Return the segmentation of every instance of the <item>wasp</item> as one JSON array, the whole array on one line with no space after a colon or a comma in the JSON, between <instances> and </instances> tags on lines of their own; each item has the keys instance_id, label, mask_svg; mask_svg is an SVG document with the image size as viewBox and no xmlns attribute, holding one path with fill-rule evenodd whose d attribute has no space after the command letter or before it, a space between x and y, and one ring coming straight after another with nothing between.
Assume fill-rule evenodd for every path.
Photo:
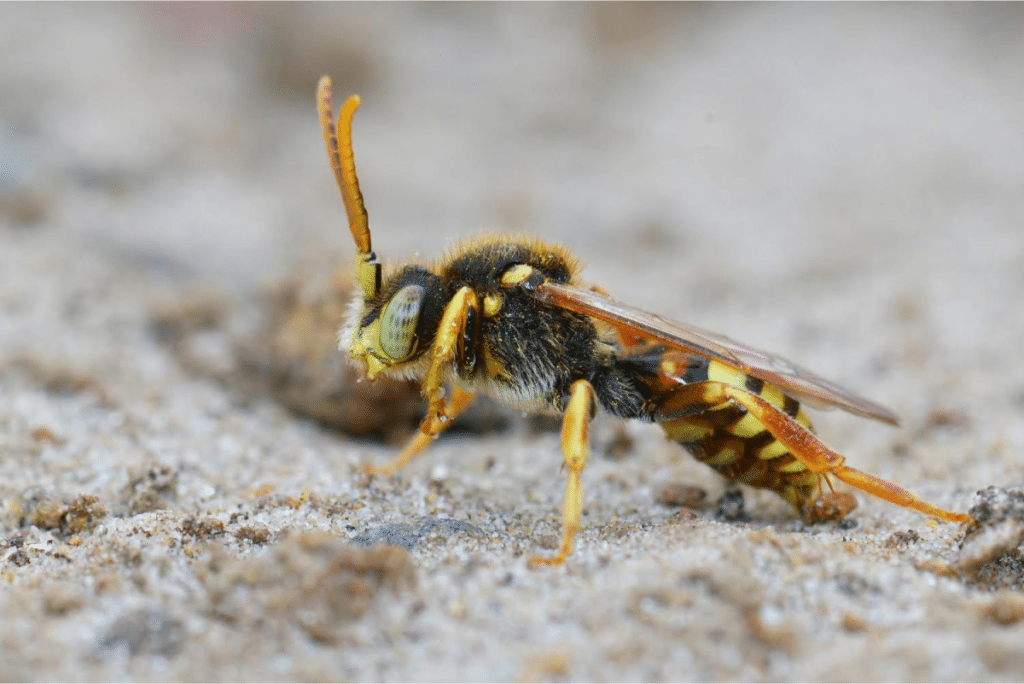
<instances>
[{"instance_id":1,"label":"wasp","mask_svg":"<svg viewBox=\"0 0 1024 684\"><path fill-rule=\"evenodd\" d=\"M356 247L355 272L359 287L338 341L369 379L393 377L417 380L429 405L417 434L391 463L367 471L390 476L420 453L478 395L488 395L522 410L556 412L562 415L561 447L567 472L561 545L554 557L533 557L530 565L558 565L571 554L581 520L582 498L581 476L588 459L588 428L598 408L617 417L659 423L669 437L730 480L776 492L808 520L840 519L857 505L853 496L834 493L831 477L896 504L948 522L971 522L971 516L943 509L886 480L845 464L845 458L817 438L803 406L840 409L897 426L898 418L891 410L842 388L782 358L742 345L728 338L630 306L579 280L579 262L567 249L531 237L492 235L465 241L434 266L406 265L382 274L382 264L371 248L370 230L354 164L351 121L361 99L353 94L342 106L335 126L329 76L319 82L317 101L322 133Z\"/></svg>"}]
</instances>

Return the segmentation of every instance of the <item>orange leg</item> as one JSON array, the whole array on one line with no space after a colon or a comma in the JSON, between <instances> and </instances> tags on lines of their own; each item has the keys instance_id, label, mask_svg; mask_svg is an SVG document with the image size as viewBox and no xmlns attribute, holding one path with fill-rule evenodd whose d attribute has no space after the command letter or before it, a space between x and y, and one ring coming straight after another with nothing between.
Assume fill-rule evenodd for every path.
<instances>
[{"instance_id":1,"label":"orange leg","mask_svg":"<svg viewBox=\"0 0 1024 684\"><path fill-rule=\"evenodd\" d=\"M406 445L397 457L383 466L375 466L367 463L362 465L363 471L369 474L392 476L399 470L403 468L425 449L439 433L470 405L475 398L475 395L455 386L452 391L452 397L446 408L446 414L447 422L443 423L437 433L429 434L421 429Z\"/></svg>"},{"instance_id":2,"label":"orange leg","mask_svg":"<svg viewBox=\"0 0 1024 684\"><path fill-rule=\"evenodd\" d=\"M790 453L812 471L826 476L831 475L852 486L896 504L948 522L973 522L972 516L943 509L928 502L901 487L869 473L845 465L845 458L829 448L804 427L760 397L732 386L721 384L720 389L723 399L731 400L749 410L775 438L789 449Z\"/></svg>"},{"instance_id":3,"label":"orange leg","mask_svg":"<svg viewBox=\"0 0 1024 684\"><path fill-rule=\"evenodd\" d=\"M574 539L580 527L582 504L581 474L586 465L588 454L588 435L590 422L596 406L596 397L593 387L585 380L577 380L571 387L571 394L564 415L561 439L564 461L569 471L563 505L563 536L560 548L556 556L550 558L537 556L531 557L528 562L531 567L562 564L572 551Z\"/></svg>"}]
</instances>

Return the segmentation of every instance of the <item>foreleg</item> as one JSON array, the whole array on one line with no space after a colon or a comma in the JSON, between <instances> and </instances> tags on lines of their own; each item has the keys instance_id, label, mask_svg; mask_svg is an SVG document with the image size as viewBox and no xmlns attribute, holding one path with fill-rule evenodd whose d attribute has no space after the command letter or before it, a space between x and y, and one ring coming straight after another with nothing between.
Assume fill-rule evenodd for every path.
<instances>
[{"instance_id":1,"label":"foreleg","mask_svg":"<svg viewBox=\"0 0 1024 684\"><path fill-rule=\"evenodd\" d=\"M466 322L471 310L477 309L476 297L472 289L467 286L460 289L448 303L443 314L433 343L429 351L430 363L420 388L428 403L427 413L420 425L420 431L406 446L396 459L381 467L363 466L367 473L392 475L425 449L433 439L451 424L452 420L472 402L474 395L457 387L452 388L450 402L445 399L443 382L447 371L457 359L466 328Z\"/></svg>"}]
</instances>

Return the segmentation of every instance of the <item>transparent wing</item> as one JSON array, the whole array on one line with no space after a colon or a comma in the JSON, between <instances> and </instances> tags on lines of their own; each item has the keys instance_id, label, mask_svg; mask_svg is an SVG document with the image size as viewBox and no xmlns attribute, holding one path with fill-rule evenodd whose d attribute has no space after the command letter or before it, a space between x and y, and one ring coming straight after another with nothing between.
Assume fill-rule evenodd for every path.
<instances>
[{"instance_id":1,"label":"transparent wing","mask_svg":"<svg viewBox=\"0 0 1024 684\"><path fill-rule=\"evenodd\" d=\"M898 425L899 417L888 408L857 395L781 357L748 347L721 335L695 327L674 322L652 313L628 305L600 293L570 285L547 282L537 286L536 295L540 300L596 318L614 327L626 345L643 340L659 342L674 349L707 357L732 366L751 376L775 385L802 402L819 409L840 408L856 415Z\"/></svg>"}]
</instances>

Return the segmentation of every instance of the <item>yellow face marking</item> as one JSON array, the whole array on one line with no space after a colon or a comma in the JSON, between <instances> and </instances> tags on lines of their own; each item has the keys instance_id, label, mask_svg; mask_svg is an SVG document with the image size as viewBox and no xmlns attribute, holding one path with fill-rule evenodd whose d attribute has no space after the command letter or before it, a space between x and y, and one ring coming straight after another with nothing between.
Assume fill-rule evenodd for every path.
<instances>
[{"instance_id":1,"label":"yellow face marking","mask_svg":"<svg viewBox=\"0 0 1024 684\"><path fill-rule=\"evenodd\" d=\"M508 269L501 277L501 283L503 287L510 288L519 285L524 282L532 275L534 271L533 267L527 264L519 264Z\"/></svg>"},{"instance_id":2,"label":"yellow face marking","mask_svg":"<svg viewBox=\"0 0 1024 684\"><path fill-rule=\"evenodd\" d=\"M372 381L382 373L388 366L373 354L373 350L379 347L379 319L368 326L353 333L350 343L349 353L352 358L367 363L367 378Z\"/></svg>"},{"instance_id":3,"label":"yellow face marking","mask_svg":"<svg viewBox=\"0 0 1024 684\"><path fill-rule=\"evenodd\" d=\"M756 451L756 454L759 459L768 460L776 458L788 453L788 448L778 441L775 440Z\"/></svg>"},{"instance_id":4,"label":"yellow face marking","mask_svg":"<svg viewBox=\"0 0 1024 684\"><path fill-rule=\"evenodd\" d=\"M369 381L373 381L389 367L376 357L368 354L364 359L366 363L366 376Z\"/></svg>"},{"instance_id":5,"label":"yellow face marking","mask_svg":"<svg viewBox=\"0 0 1024 684\"><path fill-rule=\"evenodd\" d=\"M484 296L483 307L483 312L485 317L494 317L500 312L503 306L504 300L503 296L498 293L492 293Z\"/></svg>"}]
</instances>

